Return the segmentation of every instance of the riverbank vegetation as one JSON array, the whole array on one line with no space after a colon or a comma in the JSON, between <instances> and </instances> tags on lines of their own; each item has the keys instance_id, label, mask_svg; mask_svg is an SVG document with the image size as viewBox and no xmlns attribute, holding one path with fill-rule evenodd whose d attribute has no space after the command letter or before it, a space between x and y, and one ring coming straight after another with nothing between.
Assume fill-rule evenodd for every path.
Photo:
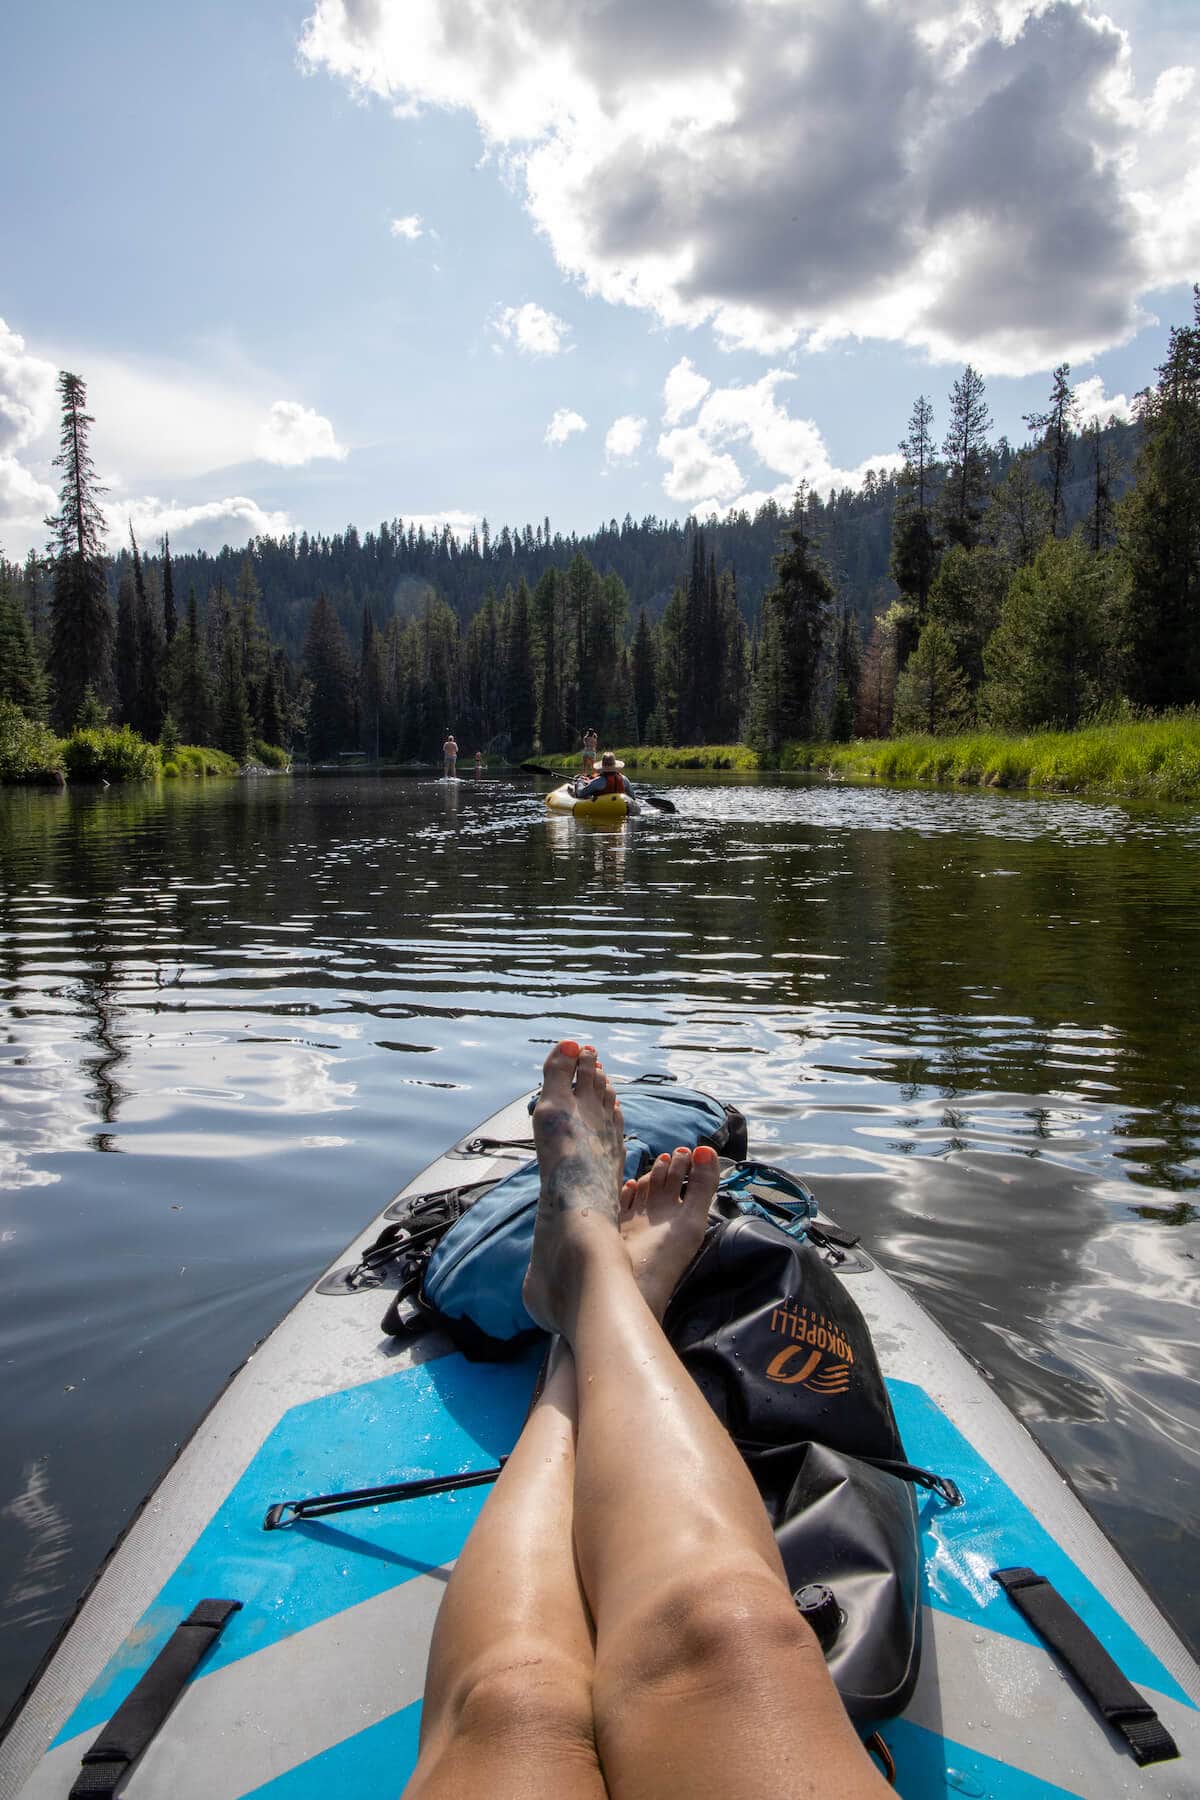
<instances>
[{"instance_id":1,"label":"riverbank vegetation","mask_svg":"<svg viewBox=\"0 0 1200 1800\"><path fill-rule=\"evenodd\" d=\"M174 557L165 537L152 557L135 542L108 557L100 495L87 448L86 390L77 375L63 373L62 495L51 554L18 567L0 560L0 695L53 731L128 729L178 770L180 738L234 758L286 762L293 745L313 763L357 752L372 761L430 761L449 727L466 757L566 753L590 726L608 743L649 745L660 768L691 765L701 746L726 746L730 766L786 766L794 745L854 745L851 760L899 771L898 755L876 747L948 739L997 744L1025 735L1075 731L1098 716L1142 719L1200 703L1200 292L1193 323L1175 328L1156 384L1138 398L1136 423L1084 421L1067 364L1055 370L1045 409L1027 415L1028 443L993 442L984 381L969 365L953 384L940 443L932 401L917 397L901 446L903 465L822 497L800 486L793 503L701 522L615 521L585 540L551 533L549 521L492 536L485 524L464 541L393 521L371 534L255 540L242 552ZM940 758L913 748L903 766L934 768Z\"/></svg>"},{"instance_id":2,"label":"riverbank vegetation","mask_svg":"<svg viewBox=\"0 0 1200 1800\"><path fill-rule=\"evenodd\" d=\"M1155 718L1126 718L1089 724L1069 732L1042 731L1016 735L976 730L948 736L906 735L888 739L784 743L772 763L745 745L644 746L621 747L616 753L634 778L678 771L755 772L770 768L786 772L807 771L837 777L905 783L930 783L1200 801L1200 709L1193 708ZM578 754L549 757L545 765L565 774L578 772Z\"/></svg>"}]
</instances>

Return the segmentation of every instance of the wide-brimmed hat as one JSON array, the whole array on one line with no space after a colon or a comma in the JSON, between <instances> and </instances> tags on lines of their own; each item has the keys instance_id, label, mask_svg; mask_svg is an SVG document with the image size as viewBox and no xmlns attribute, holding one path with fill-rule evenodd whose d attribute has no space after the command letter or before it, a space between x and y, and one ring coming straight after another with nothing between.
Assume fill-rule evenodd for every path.
<instances>
[{"instance_id":1,"label":"wide-brimmed hat","mask_svg":"<svg viewBox=\"0 0 1200 1800\"><path fill-rule=\"evenodd\" d=\"M601 765L609 767L619 771L623 769L625 765L622 759L617 758L610 752L605 752L601 757Z\"/></svg>"}]
</instances>

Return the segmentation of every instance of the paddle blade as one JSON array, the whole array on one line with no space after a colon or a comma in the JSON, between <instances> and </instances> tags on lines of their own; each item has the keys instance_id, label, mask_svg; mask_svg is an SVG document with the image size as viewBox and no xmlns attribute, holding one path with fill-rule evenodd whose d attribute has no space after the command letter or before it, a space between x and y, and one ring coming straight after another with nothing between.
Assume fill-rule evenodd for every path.
<instances>
[{"instance_id":1,"label":"paddle blade","mask_svg":"<svg viewBox=\"0 0 1200 1800\"><path fill-rule=\"evenodd\" d=\"M648 794L642 794L641 798L645 803L659 811L673 814L677 813L677 806L669 800L662 797Z\"/></svg>"}]
</instances>

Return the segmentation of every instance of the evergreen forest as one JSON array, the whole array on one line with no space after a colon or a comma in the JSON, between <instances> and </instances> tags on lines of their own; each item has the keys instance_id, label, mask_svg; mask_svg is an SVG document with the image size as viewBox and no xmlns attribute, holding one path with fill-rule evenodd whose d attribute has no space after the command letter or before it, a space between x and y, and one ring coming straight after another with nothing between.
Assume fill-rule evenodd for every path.
<instances>
[{"instance_id":1,"label":"evergreen forest","mask_svg":"<svg viewBox=\"0 0 1200 1800\"><path fill-rule=\"evenodd\" d=\"M978 724L1003 731L1074 728L1097 718L1155 714L1200 703L1200 288L1192 321L1172 329L1166 358L1129 422L1082 422L1069 367L1061 364L1021 446L994 437L984 379L968 365L940 403L917 395L899 445L902 464L823 497L801 485L791 505L703 520L615 519L585 537L552 532L550 519L493 533L486 521L465 539L392 520L360 535L262 537L216 555L174 553L168 540L108 550L103 496L90 455L86 385L76 373L61 373L60 505L45 553L0 563L0 718L44 733L121 733L171 761L186 746L209 746L242 763L344 757L432 762L449 727L464 749L502 759L567 750L592 726L608 744L750 744L768 764L786 743L950 734Z\"/></svg>"}]
</instances>

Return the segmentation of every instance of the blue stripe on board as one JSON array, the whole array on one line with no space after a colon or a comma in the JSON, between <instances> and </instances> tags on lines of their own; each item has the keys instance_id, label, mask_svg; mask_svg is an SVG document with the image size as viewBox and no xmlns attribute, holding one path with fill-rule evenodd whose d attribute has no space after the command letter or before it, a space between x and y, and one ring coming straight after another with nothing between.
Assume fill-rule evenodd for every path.
<instances>
[{"instance_id":1,"label":"blue stripe on board","mask_svg":"<svg viewBox=\"0 0 1200 1800\"><path fill-rule=\"evenodd\" d=\"M396 1800L410 1778L417 1760L421 1705L419 1701L353 1735L319 1755L247 1793L242 1800L329 1800L330 1795L340 1795L345 1800Z\"/></svg>"},{"instance_id":2,"label":"blue stripe on board","mask_svg":"<svg viewBox=\"0 0 1200 1800\"><path fill-rule=\"evenodd\" d=\"M243 1601L199 1673L203 1676L456 1558L489 1490L480 1488L357 1511L268 1533L261 1526L269 1503L304 1495L489 1466L512 1448L524 1419L542 1352L537 1346L513 1362L481 1365L454 1353L288 1409L153 1603L59 1732L56 1743L106 1723L181 1620L204 1596Z\"/></svg>"},{"instance_id":3,"label":"blue stripe on board","mask_svg":"<svg viewBox=\"0 0 1200 1800\"><path fill-rule=\"evenodd\" d=\"M909 1460L955 1480L964 1495L965 1505L951 1509L933 1495L922 1495L919 1507L923 1544L925 1597L929 1605L1006 1636L1040 1646L1042 1642L989 1574L994 1568L1025 1564L1047 1578L1086 1622L1133 1684L1150 1686L1190 1707L1193 1703L1168 1670L945 1415L921 1386L891 1379L887 1383Z\"/></svg>"},{"instance_id":4,"label":"blue stripe on board","mask_svg":"<svg viewBox=\"0 0 1200 1800\"><path fill-rule=\"evenodd\" d=\"M1076 1790L1066 1790L902 1719L884 1723L879 1730L896 1763L896 1791L902 1800L932 1800L936 1796L959 1794L995 1800L1080 1800ZM1114 1752L1114 1763L1120 1763L1119 1753ZM1095 1796L1085 1796L1082 1800L1095 1800Z\"/></svg>"}]
</instances>

